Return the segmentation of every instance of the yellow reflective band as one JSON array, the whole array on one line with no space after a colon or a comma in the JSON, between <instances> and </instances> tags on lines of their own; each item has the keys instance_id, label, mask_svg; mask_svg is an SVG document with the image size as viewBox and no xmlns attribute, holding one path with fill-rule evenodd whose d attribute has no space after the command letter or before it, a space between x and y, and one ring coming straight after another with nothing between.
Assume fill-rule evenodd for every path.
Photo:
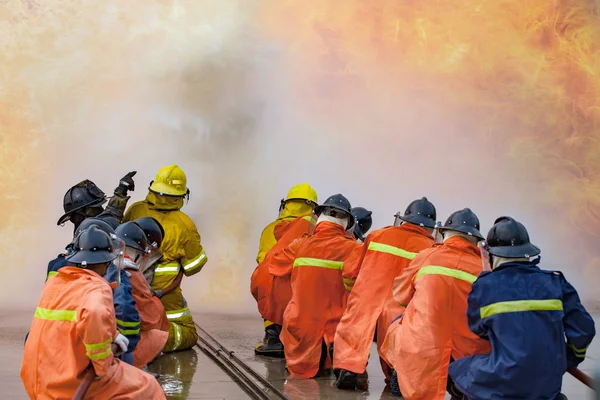
<instances>
[{"instance_id":1,"label":"yellow reflective band","mask_svg":"<svg viewBox=\"0 0 600 400\"><path fill-rule=\"evenodd\" d=\"M88 352L86 355L90 360L96 360L108 357L112 352L112 349L109 347L107 351L100 353L92 354Z\"/></svg>"},{"instance_id":2,"label":"yellow reflective band","mask_svg":"<svg viewBox=\"0 0 600 400\"><path fill-rule=\"evenodd\" d=\"M161 275L161 274L165 275L178 274L180 267L179 268L179 263L169 263L171 264L159 265L155 270L155 275Z\"/></svg>"},{"instance_id":3,"label":"yellow reflective band","mask_svg":"<svg viewBox=\"0 0 600 400\"><path fill-rule=\"evenodd\" d=\"M265 328L270 326L273 325L274 325L274 323L268 320L264 320L264 326Z\"/></svg>"},{"instance_id":4,"label":"yellow reflective band","mask_svg":"<svg viewBox=\"0 0 600 400\"><path fill-rule=\"evenodd\" d=\"M373 242L369 242L368 250L386 253L412 260L416 257L417 253L407 251L403 249L393 246L381 243Z\"/></svg>"},{"instance_id":5,"label":"yellow reflective band","mask_svg":"<svg viewBox=\"0 0 600 400\"><path fill-rule=\"evenodd\" d=\"M399 306L406 308L407 306L407 304L397 303Z\"/></svg>"},{"instance_id":6,"label":"yellow reflective band","mask_svg":"<svg viewBox=\"0 0 600 400\"><path fill-rule=\"evenodd\" d=\"M48 279L58 274L58 271L50 271L47 276L47 280Z\"/></svg>"},{"instance_id":7,"label":"yellow reflective band","mask_svg":"<svg viewBox=\"0 0 600 400\"><path fill-rule=\"evenodd\" d=\"M122 321L118 319L116 319L117 324L122 326L125 327L138 327L140 324L140 322L133 321L131 322Z\"/></svg>"},{"instance_id":8,"label":"yellow reflective band","mask_svg":"<svg viewBox=\"0 0 600 400\"><path fill-rule=\"evenodd\" d=\"M568 343L568 347L572 350L573 350L575 356L579 358L585 358L587 349L587 347L583 349L579 349L572 345L573 344Z\"/></svg>"},{"instance_id":9,"label":"yellow reflective band","mask_svg":"<svg viewBox=\"0 0 600 400\"><path fill-rule=\"evenodd\" d=\"M108 339L108 340L102 343L94 344L86 344L84 343L86 350L91 351L104 349L112 343L112 339Z\"/></svg>"},{"instance_id":10,"label":"yellow reflective band","mask_svg":"<svg viewBox=\"0 0 600 400\"><path fill-rule=\"evenodd\" d=\"M529 311L558 311L563 310L563 304L561 300L555 299L549 300L521 300L500 302L481 307L480 312L481 319L498 314L505 313Z\"/></svg>"},{"instance_id":11,"label":"yellow reflective band","mask_svg":"<svg viewBox=\"0 0 600 400\"><path fill-rule=\"evenodd\" d=\"M296 258L294 262L293 267L305 266L309 266L325 268L329 269L342 270L343 268L343 261L333 261L321 259L310 258L306 258L300 257L302 258Z\"/></svg>"},{"instance_id":12,"label":"yellow reflective band","mask_svg":"<svg viewBox=\"0 0 600 400\"><path fill-rule=\"evenodd\" d=\"M476 276L463 271L458 270L441 266L423 266L419 271L416 276L415 280L419 278L424 275L442 275L451 277L473 283L477 278Z\"/></svg>"},{"instance_id":13,"label":"yellow reflective band","mask_svg":"<svg viewBox=\"0 0 600 400\"><path fill-rule=\"evenodd\" d=\"M77 318L77 314L76 310L54 310L37 307L35 312L34 317L45 320L62 321L67 321L76 322Z\"/></svg>"},{"instance_id":14,"label":"yellow reflective band","mask_svg":"<svg viewBox=\"0 0 600 400\"><path fill-rule=\"evenodd\" d=\"M176 319L190 314L190 311L187 307L182 309L176 310L167 311L166 313L168 319Z\"/></svg>"},{"instance_id":15,"label":"yellow reflective band","mask_svg":"<svg viewBox=\"0 0 600 400\"><path fill-rule=\"evenodd\" d=\"M202 264L203 266L207 257L204 251L204 249L201 254L195 259L183 267L185 271L187 271L195 267L202 262Z\"/></svg>"},{"instance_id":16,"label":"yellow reflective band","mask_svg":"<svg viewBox=\"0 0 600 400\"><path fill-rule=\"evenodd\" d=\"M309 222L314 225L316 222L313 218L312 216L306 216L301 218Z\"/></svg>"},{"instance_id":17,"label":"yellow reflective band","mask_svg":"<svg viewBox=\"0 0 600 400\"><path fill-rule=\"evenodd\" d=\"M135 335L140 333L140 328L132 330L122 329L121 328L117 328L120 333L124 335Z\"/></svg>"},{"instance_id":18,"label":"yellow reflective band","mask_svg":"<svg viewBox=\"0 0 600 400\"><path fill-rule=\"evenodd\" d=\"M343 282L347 284L354 284L355 282L356 281L351 279L345 278L343 278Z\"/></svg>"},{"instance_id":19,"label":"yellow reflective band","mask_svg":"<svg viewBox=\"0 0 600 400\"><path fill-rule=\"evenodd\" d=\"M175 336L172 348L169 350L173 351L176 350L180 346L182 341L181 336L182 336L181 327L177 324L170 322L170 323L173 327L174 332Z\"/></svg>"}]
</instances>

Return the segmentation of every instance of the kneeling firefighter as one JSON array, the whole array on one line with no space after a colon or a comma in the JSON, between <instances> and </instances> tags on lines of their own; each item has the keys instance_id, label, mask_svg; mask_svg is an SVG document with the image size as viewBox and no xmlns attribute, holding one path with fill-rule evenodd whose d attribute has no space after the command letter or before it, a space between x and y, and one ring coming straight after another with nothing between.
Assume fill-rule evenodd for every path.
<instances>
[{"instance_id":1,"label":"kneeling firefighter","mask_svg":"<svg viewBox=\"0 0 600 400\"><path fill-rule=\"evenodd\" d=\"M132 205L125 214L124 221L131 221L145 217L152 217L157 220L164 229L165 234L162 244L162 258L155 270L152 282L152 289L155 295L159 297L165 309L170 324L168 340L163 351L168 352L192 348L198 339L195 325L180 286L183 276L189 277L195 275L203 268L207 261L207 256L201 244L201 239L197 229L190 217L181 211L185 197L189 198L189 190L186 185L186 175L178 166L173 164L160 169L156 176L155 180L151 182L146 199Z\"/></svg>"},{"instance_id":2,"label":"kneeling firefighter","mask_svg":"<svg viewBox=\"0 0 600 400\"><path fill-rule=\"evenodd\" d=\"M538 266L540 249L531 243L526 228L519 222L510 217L499 217L486 237L492 271L484 271L473 284L468 299L467 319L472 333L490 340L492 350L490 354L474 355L458 359L449 365L449 374L457 389L472 400L495 399L559 399L564 375L567 369L576 367L586 358L586 351L596 333L593 319L581 303L577 292L560 271L541 270Z\"/></svg>"},{"instance_id":3,"label":"kneeling firefighter","mask_svg":"<svg viewBox=\"0 0 600 400\"><path fill-rule=\"evenodd\" d=\"M436 207L424 197L410 203L403 214L397 213L394 225L375 231L368 235L363 246L345 261L348 267L344 271L344 282L350 291L347 307L335 334L335 349L334 368L339 376L336 385L339 389L355 390L358 375L365 372L374 334L376 333L379 354L389 326L394 318L403 312L405 308L396 304L392 291L394 281L406 268L419 252L432 246L434 242L432 235L436 222ZM385 378L388 382L391 374L390 367L380 359Z\"/></svg>"},{"instance_id":4,"label":"kneeling firefighter","mask_svg":"<svg viewBox=\"0 0 600 400\"><path fill-rule=\"evenodd\" d=\"M344 310L345 291L342 275L345 260L352 251L361 245L347 234L347 230L353 228L354 222L350 203L341 193L328 198L323 204L315 209L315 213L318 217L317 224L313 235L306 235L294 241L286 248L273 255L274 259L270 267L271 275L280 276L291 275L292 297L285 310L281 337L288 369L291 375L304 378L313 378L320 372L324 372L331 368L331 352L335 331Z\"/></svg>"},{"instance_id":5,"label":"kneeling firefighter","mask_svg":"<svg viewBox=\"0 0 600 400\"><path fill-rule=\"evenodd\" d=\"M287 246L295 239L313 230L315 221L312 216L312 212L317 205L317 192L308 184L304 183L291 188L286 198L281 201L279 217L262 231L257 259L258 265L252 275L251 280L251 293L256 300L259 311L264 320L265 334L263 341L255 346L255 353L260 355L276 357L284 357L283 346L279 338L283 321L283 313L291 296L291 289L289 277L278 278L269 273L269 266L273 254Z\"/></svg>"},{"instance_id":6,"label":"kneeling firefighter","mask_svg":"<svg viewBox=\"0 0 600 400\"><path fill-rule=\"evenodd\" d=\"M72 265L61 268L56 275L46 282L34 316L29 337L25 345L21 370L21 379L30 398L73 398L81 382L81 378L91 365L96 376L86 393L87 398L166 399L164 393L154 377L115 358L111 348L112 343L117 344L121 351L127 351L127 339L117 331L113 297L109 283L103 278L110 263L118 257L120 246L98 227L92 226L78 235L74 242L74 253L67 258Z\"/></svg>"}]
</instances>

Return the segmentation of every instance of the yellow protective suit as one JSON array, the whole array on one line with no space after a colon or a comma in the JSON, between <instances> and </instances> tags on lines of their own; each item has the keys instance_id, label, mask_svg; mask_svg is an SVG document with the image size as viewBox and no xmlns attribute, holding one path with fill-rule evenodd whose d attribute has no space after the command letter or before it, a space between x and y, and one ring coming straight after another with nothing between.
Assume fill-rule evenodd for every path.
<instances>
[{"instance_id":1,"label":"yellow protective suit","mask_svg":"<svg viewBox=\"0 0 600 400\"><path fill-rule=\"evenodd\" d=\"M171 285L181 269L186 277L197 274L207 262L207 257L201 243L201 238L193 221L184 213L180 211L183 205L183 197L177 197L163 196L149 192L145 200L132 205L124 216L124 222L131 221L147 216L157 219L164 229L165 234L161 247L163 258L157 266L151 286L153 290L163 290ZM161 300L164 307L170 324L168 340L163 351L168 352L192 348L198 339L194 323L181 289L177 287L174 291L163 296Z\"/></svg>"},{"instance_id":2,"label":"yellow protective suit","mask_svg":"<svg viewBox=\"0 0 600 400\"><path fill-rule=\"evenodd\" d=\"M314 206L309 204L304 201L299 201L291 200L286 203L278 218L264 228L261 234L258 253L256 259L257 263L259 264L264 260L267 253L271 250L278 240L275 236L274 232L276 226L283 222L289 222L294 220L298 217L312 213Z\"/></svg>"}]
</instances>

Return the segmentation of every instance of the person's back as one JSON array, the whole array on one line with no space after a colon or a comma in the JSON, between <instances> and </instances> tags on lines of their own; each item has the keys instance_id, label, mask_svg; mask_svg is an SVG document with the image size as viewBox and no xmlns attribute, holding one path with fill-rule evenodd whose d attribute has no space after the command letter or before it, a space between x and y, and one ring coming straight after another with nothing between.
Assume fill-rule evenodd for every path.
<instances>
[{"instance_id":1,"label":"person's back","mask_svg":"<svg viewBox=\"0 0 600 400\"><path fill-rule=\"evenodd\" d=\"M529 260L540 253L539 249L530 243L528 235L523 225L508 216L498 219L488 235L489 250L494 267L492 272L483 272L473 285L468 300L468 320L471 331L490 340L492 353L458 359L449 366L449 373L457 389L473 400L515 398L555 400L560 394L563 376L567 369L576 367L585 357L586 349L595 335L594 321L581 304L577 293L560 272L543 270L538 267L539 259Z\"/></svg>"}]
</instances>

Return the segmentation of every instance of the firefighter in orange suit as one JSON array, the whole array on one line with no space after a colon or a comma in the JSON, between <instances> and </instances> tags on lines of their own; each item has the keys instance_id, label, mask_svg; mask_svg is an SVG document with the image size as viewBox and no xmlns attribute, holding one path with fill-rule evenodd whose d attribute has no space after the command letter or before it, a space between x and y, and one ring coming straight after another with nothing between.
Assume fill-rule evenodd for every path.
<instances>
[{"instance_id":1,"label":"firefighter in orange suit","mask_svg":"<svg viewBox=\"0 0 600 400\"><path fill-rule=\"evenodd\" d=\"M102 278L109 264L118 254L110 237L94 225L80 234L74 242L75 253L67 257L68 261L76 266L62 267L55 276L47 281L38 304L24 352L21 370L21 377L28 395L33 399L72 398L77 390L86 371L91 363L97 377L92 381L85 398L167 399L158 382L150 375L115 358L110 345L115 342L123 352L127 349L127 339L117 331L111 286Z\"/></svg>"},{"instance_id":2,"label":"firefighter in orange suit","mask_svg":"<svg viewBox=\"0 0 600 400\"><path fill-rule=\"evenodd\" d=\"M336 383L337 388L352 390L356 388L357 375L365 372L366 367L374 334L377 327L377 335L378 351L383 342L387 329L395 317L403 312L403 308L397 305L393 298L392 291L394 279L399 276L420 251L433 246L432 233L436 223L436 208L425 198L410 202L403 215L397 214L395 225L375 231L368 235L363 246L344 263L349 267L344 270L344 280L347 289L351 291L349 295L347 308L336 331L335 344L334 370L338 376ZM391 372L387 364L381 363L384 374L388 380Z\"/></svg>"},{"instance_id":3,"label":"firefighter in orange suit","mask_svg":"<svg viewBox=\"0 0 600 400\"><path fill-rule=\"evenodd\" d=\"M318 200L316 191L306 182L295 186L290 189L286 198L281 200L280 215L276 220L265 227L261 235L258 255L256 259L258 265L252 274L250 287L252 295L256 299L259 311L264 320L265 335L262 343L255 345L255 353L260 355L278 357L283 357L283 346L279 338L284 310L291 297L291 289L288 276L274 280L273 275L269 274L269 261L267 254L274 254L271 250L277 247L276 251L286 247L295 239L310 231L314 226L312 214ZM273 320L265 315L272 313L282 316Z\"/></svg>"},{"instance_id":4,"label":"firefighter in orange suit","mask_svg":"<svg viewBox=\"0 0 600 400\"><path fill-rule=\"evenodd\" d=\"M440 230L443 235L443 243L437 243L430 249L421 251L394 282L393 296L397 303L406 308L402 315L389 329L381 351L388 365L393 365L394 369L391 380L392 393L403 397L408 400L443 400L447 389L448 367L451 360L470 355L491 352L490 343L470 331L467 320L467 300L472 284L482 271L481 253L476 243L482 239L478 218L469 208L452 213Z\"/></svg>"},{"instance_id":5,"label":"firefighter in orange suit","mask_svg":"<svg viewBox=\"0 0 600 400\"><path fill-rule=\"evenodd\" d=\"M288 369L291 375L304 378L314 378L319 372L332 367L330 352L337 326L344 310L345 289L343 283L342 272L345 259L360 244L346 232L355 226L350 203L341 193L327 199L324 204L315 208L315 213L318 217L317 224L313 235L306 235L291 243L289 247L275 254L273 262L270 266L270 272L276 276L291 275L292 297L285 310L281 337Z\"/></svg>"},{"instance_id":6,"label":"firefighter in orange suit","mask_svg":"<svg viewBox=\"0 0 600 400\"><path fill-rule=\"evenodd\" d=\"M197 229L190 217L181 211L185 197L189 198L189 190L186 185L187 181L184 171L176 165L169 165L159 170L154 181L150 183L149 192L145 200L133 204L127 211L124 217L124 221L132 221L145 217L154 217L164 229L165 234L162 244L162 252L163 256L155 270L151 286L154 294L160 298L165 310L170 324L168 341L162 351L167 352L183 350L192 348L198 340L197 332L190 312L180 286L184 275L188 277L195 275L203 268L207 261L207 256L201 243L201 239Z\"/></svg>"}]
</instances>

